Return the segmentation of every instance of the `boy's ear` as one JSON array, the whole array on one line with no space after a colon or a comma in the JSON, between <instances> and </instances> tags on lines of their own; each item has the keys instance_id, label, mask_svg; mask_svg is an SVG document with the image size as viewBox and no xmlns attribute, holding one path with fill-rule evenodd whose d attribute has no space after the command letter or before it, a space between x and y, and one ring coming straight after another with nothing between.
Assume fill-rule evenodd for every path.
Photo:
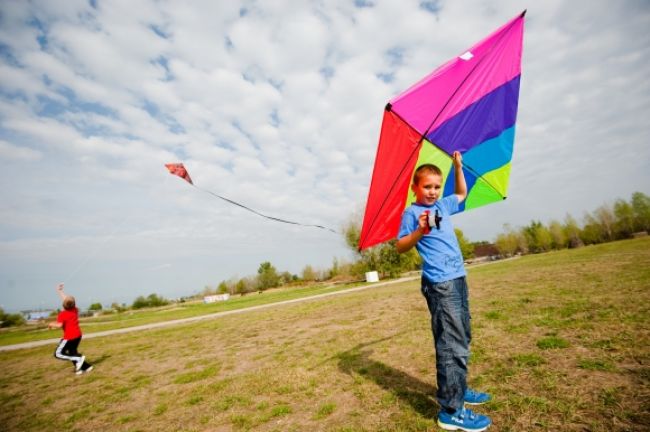
<instances>
[{"instance_id":1,"label":"boy's ear","mask_svg":"<svg viewBox=\"0 0 650 432\"><path fill-rule=\"evenodd\" d=\"M415 193L416 191L416 187L418 186L414 183L413 184L412 182L410 187L412 192Z\"/></svg>"}]
</instances>

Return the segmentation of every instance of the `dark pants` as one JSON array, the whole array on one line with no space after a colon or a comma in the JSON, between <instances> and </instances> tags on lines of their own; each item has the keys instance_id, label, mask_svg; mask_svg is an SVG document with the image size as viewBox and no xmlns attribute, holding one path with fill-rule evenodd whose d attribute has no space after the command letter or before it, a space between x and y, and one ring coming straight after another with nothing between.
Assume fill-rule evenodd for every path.
<instances>
[{"instance_id":1,"label":"dark pants","mask_svg":"<svg viewBox=\"0 0 650 432\"><path fill-rule=\"evenodd\" d=\"M75 368L82 358L82 354L77 351L81 340L81 337L77 338L68 340L62 339L61 340L55 351L54 356L58 359L66 361L71 361L75 366ZM84 370L88 369L91 365L84 361L80 369Z\"/></svg>"},{"instance_id":2,"label":"dark pants","mask_svg":"<svg viewBox=\"0 0 650 432\"><path fill-rule=\"evenodd\" d=\"M436 355L437 383L438 388L437 395L438 402L445 411L454 412L464 405L464 394L467 388L467 365L470 352L469 345L471 340L470 319L468 300L468 289L465 277L443 282L435 283L429 282L423 276L421 290L426 300L431 316L431 323Z\"/></svg>"}]
</instances>

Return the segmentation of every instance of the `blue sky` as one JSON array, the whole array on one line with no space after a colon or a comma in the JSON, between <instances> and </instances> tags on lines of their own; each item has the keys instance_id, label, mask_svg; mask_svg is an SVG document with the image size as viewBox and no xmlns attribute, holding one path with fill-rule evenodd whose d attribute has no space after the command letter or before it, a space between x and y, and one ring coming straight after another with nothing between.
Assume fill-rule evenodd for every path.
<instances>
[{"instance_id":1,"label":"blue sky","mask_svg":"<svg viewBox=\"0 0 650 432\"><path fill-rule=\"evenodd\" d=\"M308 264L322 269L351 256L341 237L326 231L274 223L227 204L167 174L163 163L183 161L197 185L274 216L337 228L362 211L367 195L384 104L397 94L528 7L526 24L521 94L509 198L504 202L456 216L455 223L472 241L493 240L506 224L521 226L533 220L563 220L567 212L578 218L618 198L628 199L635 190L650 193L650 111L650 4L645 1L550 1L532 5L517 1L192 1L1 1L0 6L0 158L4 167L0 176L0 305L8 310L58 305L54 286L63 280L81 304L123 302L154 292L170 297L186 295L226 279L254 274L262 261L271 261L278 269L298 273Z\"/></svg>"}]
</instances>

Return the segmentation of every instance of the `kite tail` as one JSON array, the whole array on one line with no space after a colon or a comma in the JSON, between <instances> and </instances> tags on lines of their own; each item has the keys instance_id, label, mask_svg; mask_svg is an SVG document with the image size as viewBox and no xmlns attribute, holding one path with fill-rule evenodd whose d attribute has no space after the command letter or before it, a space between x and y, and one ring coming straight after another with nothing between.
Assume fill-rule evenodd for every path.
<instances>
[{"instance_id":1,"label":"kite tail","mask_svg":"<svg viewBox=\"0 0 650 432\"><path fill-rule=\"evenodd\" d=\"M278 222L295 225L309 227L314 227L326 230L331 232L337 235L337 232L331 228L320 225L312 224L306 224L298 222L292 221L287 220L275 217L266 215L237 202L217 194L213 192L203 188L199 187L192 183L191 184L198 189L236 206L240 207L264 218Z\"/></svg>"}]
</instances>

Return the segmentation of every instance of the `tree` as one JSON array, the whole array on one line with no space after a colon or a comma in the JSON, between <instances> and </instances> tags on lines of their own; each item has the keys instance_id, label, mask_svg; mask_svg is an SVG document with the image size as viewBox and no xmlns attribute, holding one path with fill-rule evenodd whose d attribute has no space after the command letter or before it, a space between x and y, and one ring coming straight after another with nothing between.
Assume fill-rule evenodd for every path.
<instances>
[{"instance_id":1,"label":"tree","mask_svg":"<svg viewBox=\"0 0 650 432\"><path fill-rule=\"evenodd\" d=\"M287 271L285 271L279 274L279 281L280 285L285 285L294 281L294 275Z\"/></svg>"},{"instance_id":2,"label":"tree","mask_svg":"<svg viewBox=\"0 0 650 432\"><path fill-rule=\"evenodd\" d=\"M340 273L339 263L337 258L335 257L334 256L332 266L329 271L328 278L329 279L331 279L339 275Z\"/></svg>"},{"instance_id":3,"label":"tree","mask_svg":"<svg viewBox=\"0 0 650 432\"><path fill-rule=\"evenodd\" d=\"M650 231L650 197L640 192L636 192L632 195L631 204L634 212L635 226L635 231Z\"/></svg>"},{"instance_id":4,"label":"tree","mask_svg":"<svg viewBox=\"0 0 650 432\"><path fill-rule=\"evenodd\" d=\"M603 231L603 227L598 222L593 215L586 213L584 219L585 219L585 223L581 232L580 237L583 243L588 245L591 244L597 244L603 242L605 235Z\"/></svg>"},{"instance_id":5,"label":"tree","mask_svg":"<svg viewBox=\"0 0 650 432\"><path fill-rule=\"evenodd\" d=\"M158 295L153 293L146 297L146 298L142 296L138 296L132 305L132 309L139 309L147 307L154 307L163 306L169 304L169 301Z\"/></svg>"},{"instance_id":6,"label":"tree","mask_svg":"<svg viewBox=\"0 0 650 432\"><path fill-rule=\"evenodd\" d=\"M226 282L227 281L222 281L218 286L217 291L219 294L223 294L228 292L228 286Z\"/></svg>"},{"instance_id":7,"label":"tree","mask_svg":"<svg viewBox=\"0 0 650 432\"><path fill-rule=\"evenodd\" d=\"M357 253L360 253L358 249L360 238L361 223L357 216L352 216L344 228L343 232L346 243L350 249Z\"/></svg>"},{"instance_id":8,"label":"tree","mask_svg":"<svg viewBox=\"0 0 650 432\"><path fill-rule=\"evenodd\" d=\"M457 228L454 228L454 231L458 240L459 245L462 255L465 260L470 259L474 257L474 245L469 242L469 240L465 237L463 231Z\"/></svg>"},{"instance_id":9,"label":"tree","mask_svg":"<svg viewBox=\"0 0 650 432\"><path fill-rule=\"evenodd\" d=\"M101 303L97 302L98 303L94 303L89 306L88 310L95 311L100 311L102 310L102 306Z\"/></svg>"},{"instance_id":10,"label":"tree","mask_svg":"<svg viewBox=\"0 0 650 432\"><path fill-rule=\"evenodd\" d=\"M244 279L240 279L236 284L235 287L235 291L236 293L241 295L242 296L246 294L248 290L247 289L246 283Z\"/></svg>"},{"instance_id":11,"label":"tree","mask_svg":"<svg viewBox=\"0 0 650 432\"><path fill-rule=\"evenodd\" d=\"M613 210L616 219L615 228L616 238L628 238L635 230L635 214L632 205L624 200L619 199L614 203Z\"/></svg>"},{"instance_id":12,"label":"tree","mask_svg":"<svg viewBox=\"0 0 650 432\"><path fill-rule=\"evenodd\" d=\"M528 246L528 248L531 252L536 253L547 251L551 249L552 239L551 235L547 228L539 221L533 221L530 225L524 228L523 230Z\"/></svg>"},{"instance_id":13,"label":"tree","mask_svg":"<svg viewBox=\"0 0 650 432\"><path fill-rule=\"evenodd\" d=\"M603 241L610 241L614 239L614 233L615 217L613 212L611 208L607 205L603 205L596 209L594 214L594 218L595 222L601 226L601 230L603 234Z\"/></svg>"},{"instance_id":14,"label":"tree","mask_svg":"<svg viewBox=\"0 0 650 432\"><path fill-rule=\"evenodd\" d=\"M395 246L396 240L392 240L361 251L357 250L360 238L360 221L351 218L343 231L346 243L359 257L358 261L352 266L351 270L354 276L359 277L363 276L365 272L372 271L378 271L382 276L394 277L399 276L402 272L417 269L420 264L420 258L417 252L414 248L403 254L398 253Z\"/></svg>"},{"instance_id":15,"label":"tree","mask_svg":"<svg viewBox=\"0 0 650 432\"><path fill-rule=\"evenodd\" d=\"M575 248L583 246L584 244L581 238L581 230L578 225L575 219L569 214L567 214L564 221L563 230L567 240L569 248Z\"/></svg>"},{"instance_id":16,"label":"tree","mask_svg":"<svg viewBox=\"0 0 650 432\"><path fill-rule=\"evenodd\" d=\"M148 305L147 301L144 296L138 296L133 302L131 307L134 309L139 309L147 307Z\"/></svg>"},{"instance_id":17,"label":"tree","mask_svg":"<svg viewBox=\"0 0 650 432\"><path fill-rule=\"evenodd\" d=\"M303 268L302 273L302 278L303 280L309 282L314 281L318 278L315 271L311 265L307 265Z\"/></svg>"},{"instance_id":18,"label":"tree","mask_svg":"<svg viewBox=\"0 0 650 432\"><path fill-rule=\"evenodd\" d=\"M420 258L415 248L401 254L397 252L396 243L395 239L374 247L376 253L375 264L375 269L385 277L399 277L403 272L416 269L420 263Z\"/></svg>"},{"instance_id":19,"label":"tree","mask_svg":"<svg viewBox=\"0 0 650 432\"><path fill-rule=\"evenodd\" d=\"M163 306L169 304L169 301L158 295L154 293L152 293L147 297L147 301L148 301L150 307L154 307Z\"/></svg>"},{"instance_id":20,"label":"tree","mask_svg":"<svg viewBox=\"0 0 650 432\"><path fill-rule=\"evenodd\" d=\"M0 310L0 327L4 328L9 327L24 325L26 321L22 314L17 313L11 314L6 313L1 307Z\"/></svg>"},{"instance_id":21,"label":"tree","mask_svg":"<svg viewBox=\"0 0 650 432\"><path fill-rule=\"evenodd\" d=\"M277 271L274 266L273 267L269 261L260 264L258 271L257 284L259 289L263 291L269 288L277 287L279 284L279 277Z\"/></svg>"},{"instance_id":22,"label":"tree","mask_svg":"<svg viewBox=\"0 0 650 432\"><path fill-rule=\"evenodd\" d=\"M127 309L126 304L120 304L116 302L113 302L111 305L111 309L116 311L117 312L122 312Z\"/></svg>"},{"instance_id":23,"label":"tree","mask_svg":"<svg viewBox=\"0 0 650 432\"><path fill-rule=\"evenodd\" d=\"M562 225L560 222L553 220L549 225L548 230L552 240L552 245L551 245L553 249L562 249L567 247L567 239Z\"/></svg>"},{"instance_id":24,"label":"tree","mask_svg":"<svg viewBox=\"0 0 650 432\"><path fill-rule=\"evenodd\" d=\"M508 223L504 227L505 233L497 235L495 244L500 254L504 256L511 256L515 254L519 249L519 236L512 228Z\"/></svg>"}]
</instances>

